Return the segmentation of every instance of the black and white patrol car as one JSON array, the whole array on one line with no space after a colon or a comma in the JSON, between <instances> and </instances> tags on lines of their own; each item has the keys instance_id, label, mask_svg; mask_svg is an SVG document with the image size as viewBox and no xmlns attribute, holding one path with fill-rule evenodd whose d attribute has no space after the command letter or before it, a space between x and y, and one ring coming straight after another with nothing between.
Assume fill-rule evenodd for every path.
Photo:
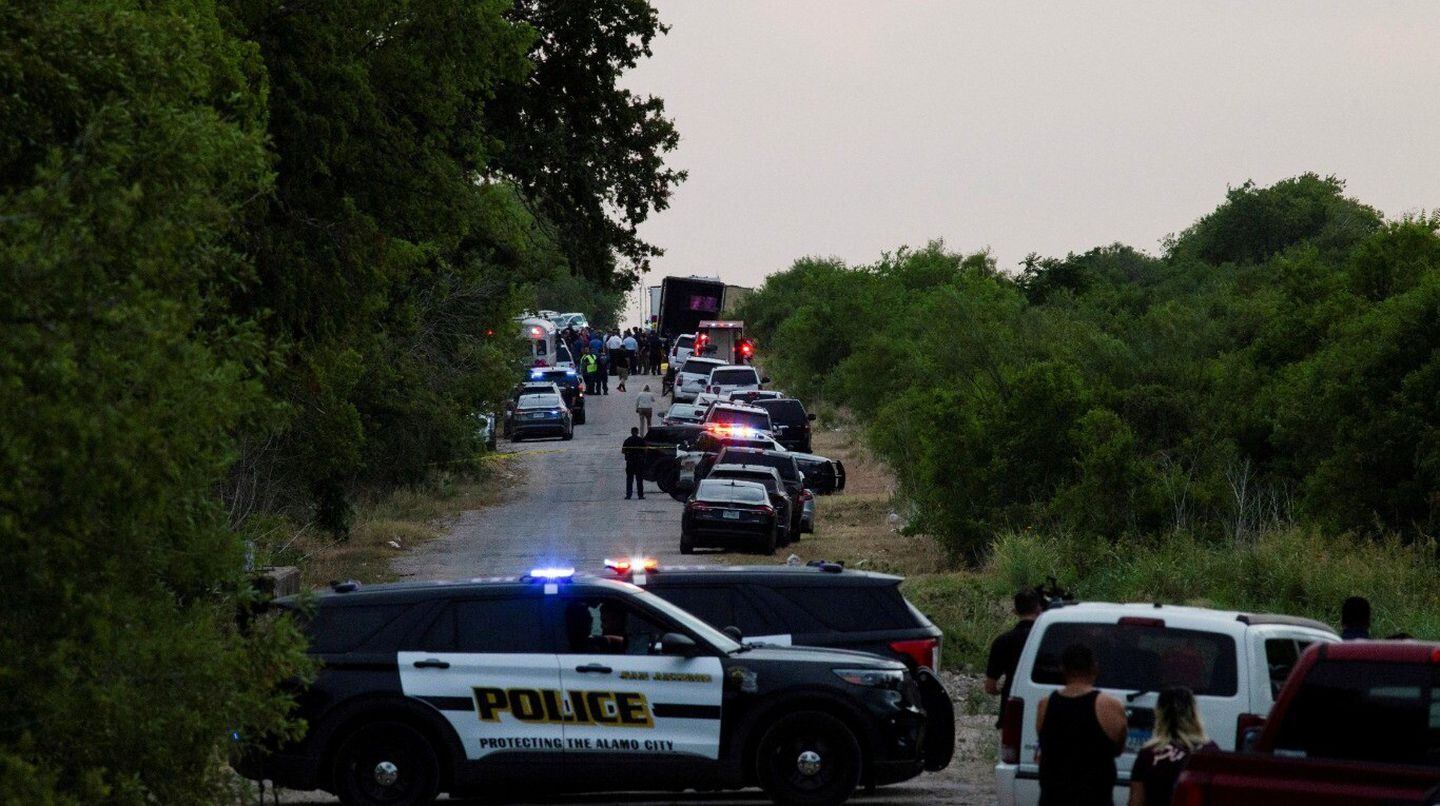
<instances>
[{"instance_id":1,"label":"black and white patrol car","mask_svg":"<svg viewBox=\"0 0 1440 806\"><path fill-rule=\"evenodd\" d=\"M925 767L926 716L915 680L903 663L853 651L744 645L669 602L625 581L573 575L570 569L538 569L527 577L448 583L410 583L361 587L348 584L306 602L292 597L277 603L301 615L322 671L298 697L299 712L310 728L301 741L235 762L241 773L293 789L327 789L348 804L419 804L445 791L453 794L615 791L669 791L761 787L778 803L841 803L859 786L909 780Z\"/></svg>"}]
</instances>

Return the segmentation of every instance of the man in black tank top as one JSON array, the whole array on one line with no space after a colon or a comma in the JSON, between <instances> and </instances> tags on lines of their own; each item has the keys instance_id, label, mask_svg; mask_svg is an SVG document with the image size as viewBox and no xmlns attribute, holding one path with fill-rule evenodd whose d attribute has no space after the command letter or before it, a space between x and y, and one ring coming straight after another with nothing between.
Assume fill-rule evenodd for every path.
<instances>
[{"instance_id":1,"label":"man in black tank top","mask_svg":"<svg viewBox=\"0 0 1440 806\"><path fill-rule=\"evenodd\" d=\"M1093 688L1099 672L1093 653L1085 645L1073 644L1062 652L1061 665L1066 686L1039 703L1037 718L1041 794L1040 806L1110 806L1117 775L1115 759L1123 749L1128 728L1124 705L1117 699Z\"/></svg>"}]
</instances>

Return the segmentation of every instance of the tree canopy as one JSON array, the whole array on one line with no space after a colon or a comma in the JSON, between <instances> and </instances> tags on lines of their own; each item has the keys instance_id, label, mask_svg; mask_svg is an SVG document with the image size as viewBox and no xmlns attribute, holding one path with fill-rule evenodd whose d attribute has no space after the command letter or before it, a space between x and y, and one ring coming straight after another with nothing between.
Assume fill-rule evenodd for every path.
<instances>
[{"instance_id":1,"label":"tree canopy","mask_svg":"<svg viewBox=\"0 0 1440 806\"><path fill-rule=\"evenodd\" d=\"M1440 385L1440 216L1385 220L1376 210L1344 195L1341 181L1307 174L1263 188L1247 182L1153 257L1119 244L1059 258L1030 257L1015 277L997 272L987 255L955 255L938 242L857 267L808 258L769 278L737 315L756 331L767 366L785 388L848 408L866 428L870 443L895 470L911 507L911 529L935 534L957 555L974 560L986 552L993 536L1009 528L1044 527L1119 540L1182 530L1241 540L1265 527L1301 523L1332 531L1432 536L1440 522Z\"/></svg>"}]
</instances>

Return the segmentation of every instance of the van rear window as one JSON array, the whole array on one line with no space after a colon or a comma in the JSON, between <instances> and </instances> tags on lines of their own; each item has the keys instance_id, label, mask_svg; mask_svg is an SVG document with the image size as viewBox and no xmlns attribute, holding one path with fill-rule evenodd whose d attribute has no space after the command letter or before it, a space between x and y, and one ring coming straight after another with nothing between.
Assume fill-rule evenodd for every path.
<instances>
[{"instance_id":1,"label":"van rear window","mask_svg":"<svg viewBox=\"0 0 1440 806\"><path fill-rule=\"evenodd\" d=\"M1059 660L1065 648L1073 644L1082 644L1092 649L1099 667L1098 687L1134 691L1155 691L1178 686L1188 687L1198 696L1234 696L1238 689L1235 639L1221 633L1133 624L1067 622L1048 625L1043 634L1031 678L1038 685L1064 685Z\"/></svg>"}]
</instances>

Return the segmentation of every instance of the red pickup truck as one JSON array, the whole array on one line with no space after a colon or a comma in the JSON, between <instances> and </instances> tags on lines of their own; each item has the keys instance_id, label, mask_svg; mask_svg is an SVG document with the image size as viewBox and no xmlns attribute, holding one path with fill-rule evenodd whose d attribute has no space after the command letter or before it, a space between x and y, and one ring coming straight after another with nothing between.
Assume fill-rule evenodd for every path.
<instances>
[{"instance_id":1,"label":"red pickup truck","mask_svg":"<svg viewBox=\"0 0 1440 806\"><path fill-rule=\"evenodd\" d=\"M1372 804L1440 804L1440 644L1404 641L1360 641L1337 644L1313 644L1304 654L1289 677L1253 747L1246 753L1196 753L1179 779L1172 803L1176 806L1278 806L1282 804L1365 806Z\"/></svg>"}]
</instances>

